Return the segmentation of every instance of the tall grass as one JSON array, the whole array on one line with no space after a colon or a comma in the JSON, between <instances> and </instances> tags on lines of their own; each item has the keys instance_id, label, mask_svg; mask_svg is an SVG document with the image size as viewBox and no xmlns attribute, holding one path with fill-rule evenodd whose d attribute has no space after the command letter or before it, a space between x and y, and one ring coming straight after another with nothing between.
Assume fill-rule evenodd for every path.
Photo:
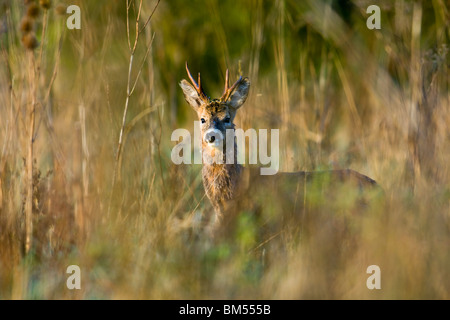
<instances>
[{"instance_id":1,"label":"tall grass","mask_svg":"<svg viewBox=\"0 0 450 320\"><path fill-rule=\"evenodd\" d=\"M137 17L140 1L72 1L82 9L81 30L68 30L57 0L45 14L43 8L34 26L39 46L30 52L21 42L20 22L27 10L22 1L3 1L0 13L1 66L0 71L0 299L46 299L137 298L156 299L263 298L402 299L411 298L450 299L450 271L450 180L449 9L444 1L378 1L381 11L381 30L366 29L368 1L208 1L161 1L146 28L142 29L158 1L143 2L139 26L143 31L134 51L130 51L127 35L127 13L131 22ZM387 202L362 215L331 211L333 207L324 201L314 204L315 219L306 219L296 233L279 235L283 248L267 255L260 233L249 212L243 212L236 235L215 245L202 236L202 221L211 211L200 178L200 165L175 166L170 159L172 129L183 127L193 131L194 114L184 101L177 82L186 77L183 65L187 59L192 72L201 72L206 92L212 96L220 96L227 66L232 76L249 75L252 85L249 98L236 117L238 128L279 128L282 170L286 171L350 167L375 179L384 188ZM381 290L366 289L367 267L374 264L381 267ZM81 266L81 290L68 290L66 268L73 264ZM30 205L32 226L28 251L26 238ZM274 205L269 199L262 205L270 209ZM135 63L130 67L130 52Z\"/></svg>"}]
</instances>

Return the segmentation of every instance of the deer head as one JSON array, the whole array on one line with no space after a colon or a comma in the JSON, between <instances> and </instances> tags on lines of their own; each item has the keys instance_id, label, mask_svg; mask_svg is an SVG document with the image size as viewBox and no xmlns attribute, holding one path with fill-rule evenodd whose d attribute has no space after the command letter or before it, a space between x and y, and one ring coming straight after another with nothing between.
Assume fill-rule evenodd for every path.
<instances>
[{"instance_id":1,"label":"deer head","mask_svg":"<svg viewBox=\"0 0 450 320\"><path fill-rule=\"evenodd\" d=\"M183 79L180 83L185 98L188 103L197 113L201 127L203 152L212 153L212 157L219 146L226 147L226 130L230 129L234 130L235 126L233 122L237 111L243 104L246 100L249 91L250 83L249 79L241 76L230 88L229 83L229 74L227 69L226 74L224 94L220 99L210 99L204 92L201 85L200 72L198 75L198 82L195 81L190 72L186 62L186 70L191 83Z\"/></svg>"}]
</instances>

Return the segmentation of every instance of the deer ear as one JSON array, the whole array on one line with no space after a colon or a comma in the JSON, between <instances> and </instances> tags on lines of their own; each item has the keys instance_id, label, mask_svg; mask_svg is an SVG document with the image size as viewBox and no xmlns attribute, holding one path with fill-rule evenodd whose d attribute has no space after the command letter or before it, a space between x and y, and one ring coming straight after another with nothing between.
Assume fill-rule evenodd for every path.
<instances>
[{"instance_id":1,"label":"deer ear","mask_svg":"<svg viewBox=\"0 0 450 320\"><path fill-rule=\"evenodd\" d=\"M240 81L233 90L228 101L228 103L232 108L237 109L241 107L246 100L248 96L250 85L250 81L248 78L244 78L240 80Z\"/></svg>"},{"instance_id":2,"label":"deer ear","mask_svg":"<svg viewBox=\"0 0 450 320\"><path fill-rule=\"evenodd\" d=\"M185 80L183 79L179 84L183 91L184 96L189 105L195 110L201 106L204 102L194 87Z\"/></svg>"}]
</instances>

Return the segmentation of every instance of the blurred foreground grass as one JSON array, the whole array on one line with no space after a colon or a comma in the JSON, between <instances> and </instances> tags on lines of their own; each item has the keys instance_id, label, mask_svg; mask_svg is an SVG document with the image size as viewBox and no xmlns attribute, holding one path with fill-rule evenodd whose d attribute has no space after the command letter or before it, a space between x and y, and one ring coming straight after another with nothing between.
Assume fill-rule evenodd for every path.
<instances>
[{"instance_id":1,"label":"blurred foreground grass","mask_svg":"<svg viewBox=\"0 0 450 320\"><path fill-rule=\"evenodd\" d=\"M372 1L162 1L139 40L131 76L139 80L130 98L118 175L113 194L112 189L117 146L126 97L130 53L127 41L126 1L71 1L81 8L81 30L67 30L61 3L52 0L52 7L33 18L38 47L31 52L22 45L23 22L27 9L23 1L0 1L0 11L0 156L0 299L173 299L238 298L295 299L299 298L364 299L450 299L450 181L449 8L445 1L375 1L381 8L381 30L368 30L366 9ZM239 230L232 239L213 245L201 237L198 220L212 210L203 192L199 165L175 166L170 159L172 129L183 127L193 131L194 113L184 101L178 83L185 76L185 60L193 73L201 71L206 92L212 96L220 95L226 67L234 77L240 72L252 81L250 97L236 118L239 128L279 128L282 171L309 170L332 167L350 167L375 179L385 190L387 202L358 217L332 211L327 203L315 203L314 219L299 227L299 233L281 236L284 249L272 252L264 259L251 213L242 213ZM33 139L32 246L25 255L26 204L30 109L34 104L36 112ZM73 264L81 267L81 290L66 289L66 267ZM375 264L381 267L381 290L366 289L366 268ZM144 1L141 28L157 3ZM130 7L131 22L135 18L139 2ZM132 40L135 26L130 24Z\"/></svg>"}]
</instances>

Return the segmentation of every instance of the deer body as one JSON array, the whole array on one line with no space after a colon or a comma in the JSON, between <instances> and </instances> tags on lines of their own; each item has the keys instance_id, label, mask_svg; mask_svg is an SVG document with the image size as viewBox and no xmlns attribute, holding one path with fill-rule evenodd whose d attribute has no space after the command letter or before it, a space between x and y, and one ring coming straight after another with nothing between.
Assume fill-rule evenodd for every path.
<instances>
[{"instance_id":1,"label":"deer body","mask_svg":"<svg viewBox=\"0 0 450 320\"><path fill-rule=\"evenodd\" d=\"M368 177L350 169L325 171L278 173L274 175L261 175L259 170L255 168L244 167L237 162L237 150L236 141L227 141L225 130L235 128L233 121L237 111L247 99L250 84L249 79L240 77L230 88L228 82L228 71L227 69L225 88L223 95L220 99L209 99L202 90L199 73L198 83L192 78L186 63L186 69L192 84L185 80L181 80L180 84L186 100L196 112L201 122L203 166L202 175L205 192L215 211L215 217L212 230L216 232L219 228L230 224L242 208L246 208L250 198L258 196L265 201L278 201L280 210L284 211L285 218L291 214L295 215L295 204L292 210L292 204L304 203L305 192L311 183L326 183L328 189L332 189L341 184L348 184L360 190L377 186L376 182ZM234 154L230 155L223 151L229 143L233 144ZM270 199L275 197L273 190L277 193L279 199ZM233 157L233 161L227 161L227 157ZM214 158L222 161L210 161Z\"/></svg>"}]
</instances>

